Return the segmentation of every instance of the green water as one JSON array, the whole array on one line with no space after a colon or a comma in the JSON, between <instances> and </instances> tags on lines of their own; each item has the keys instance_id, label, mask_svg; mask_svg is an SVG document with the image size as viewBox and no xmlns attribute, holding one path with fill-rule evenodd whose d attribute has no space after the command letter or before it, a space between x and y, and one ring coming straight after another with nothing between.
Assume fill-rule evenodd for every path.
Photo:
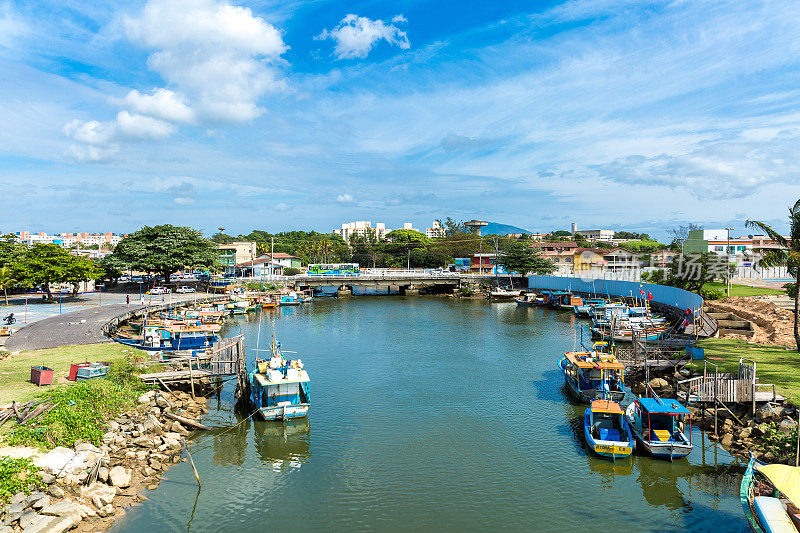
<instances>
[{"instance_id":1,"label":"green water","mask_svg":"<svg viewBox=\"0 0 800 533\"><path fill-rule=\"evenodd\" d=\"M266 347L274 329L285 350L296 350L311 375L312 405L308 421L289 424L242 421L231 410L233 387L225 387L205 421L214 431L193 436L193 455L204 486L199 493L190 467L185 462L171 468L157 490L146 494L150 499L130 511L113 531L295 531L340 529L359 530L509 530L698 531L735 532L748 530L738 502L738 483L744 468L694 429L695 452L676 463L639 456L615 462L587 455L579 422L585 407L569 403L556 365L563 352L573 348L575 319L571 314L479 301L385 297L319 300L308 306L265 311L261 323L261 347ZM257 315L229 320L225 336L245 333L248 347L255 348L259 325Z\"/></svg>"}]
</instances>

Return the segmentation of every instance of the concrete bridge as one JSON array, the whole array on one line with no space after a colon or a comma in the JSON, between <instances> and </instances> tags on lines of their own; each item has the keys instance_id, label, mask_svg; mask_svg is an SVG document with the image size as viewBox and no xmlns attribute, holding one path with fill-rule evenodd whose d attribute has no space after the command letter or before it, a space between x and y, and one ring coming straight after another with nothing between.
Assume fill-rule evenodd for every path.
<instances>
[{"instance_id":1,"label":"concrete bridge","mask_svg":"<svg viewBox=\"0 0 800 533\"><path fill-rule=\"evenodd\" d=\"M339 295L352 294L353 287L392 290L411 295L418 294L420 290L426 290L437 289L441 290L456 289L460 287L462 280L479 278L474 275L449 272L432 271L365 269L357 276L327 276L299 275L291 278L297 288L313 288L325 286L334 286L339 288ZM489 276L480 276L486 278Z\"/></svg>"}]
</instances>

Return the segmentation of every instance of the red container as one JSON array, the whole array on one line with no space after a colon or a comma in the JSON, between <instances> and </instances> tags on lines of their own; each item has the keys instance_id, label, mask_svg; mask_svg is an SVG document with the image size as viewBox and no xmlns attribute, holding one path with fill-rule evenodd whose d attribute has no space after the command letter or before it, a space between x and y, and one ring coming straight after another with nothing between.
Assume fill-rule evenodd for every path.
<instances>
[{"instance_id":1,"label":"red container","mask_svg":"<svg viewBox=\"0 0 800 533\"><path fill-rule=\"evenodd\" d=\"M71 364L68 379L72 381L76 381L78 369L84 367L88 366L92 363L88 362L84 362L82 363L75 363Z\"/></svg>"},{"instance_id":2,"label":"red container","mask_svg":"<svg viewBox=\"0 0 800 533\"><path fill-rule=\"evenodd\" d=\"M53 373L53 369L49 368L45 366L36 366L31 368L31 382L39 386L48 385L52 385Z\"/></svg>"}]
</instances>

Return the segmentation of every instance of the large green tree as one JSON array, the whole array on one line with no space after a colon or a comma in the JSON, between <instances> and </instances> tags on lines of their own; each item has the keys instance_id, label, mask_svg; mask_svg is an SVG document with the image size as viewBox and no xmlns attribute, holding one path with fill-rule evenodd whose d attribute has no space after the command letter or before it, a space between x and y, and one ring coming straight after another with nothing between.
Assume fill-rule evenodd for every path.
<instances>
[{"instance_id":1,"label":"large green tree","mask_svg":"<svg viewBox=\"0 0 800 533\"><path fill-rule=\"evenodd\" d=\"M556 268L553 262L543 257L539 251L534 249L528 242L518 241L514 240L507 243L497 262L497 264L503 267L508 272L517 272L523 276L531 272L537 274L548 274L556 270Z\"/></svg>"},{"instance_id":2,"label":"large green tree","mask_svg":"<svg viewBox=\"0 0 800 533\"><path fill-rule=\"evenodd\" d=\"M219 270L219 256L216 246L212 241L205 239L199 231L192 228L165 224L150 227L146 226L122 239L113 252L114 259L130 269L159 273L164 277L165 282L169 282L170 275L186 267Z\"/></svg>"},{"instance_id":3,"label":"large green tree","mask_svg":"<svg viewBox=\"0 0 800 533\"><path fill-rule=\"evenodd\" d=\"M761 257L760 265L767 267L781 265L787 265L790 274L796 279L796 287L800 287L800 198L789 210L789 216L790 234L788 238L781 235L769 225L764 222L748 220L745 226L757 228L763 231L777 244L783 248L768 251ZM794 319L794 335L797 349L800 353L800 298L795 292Z\"/></svg>"},{"instance_id":4,"label":"large green tree","mask_svg":"<svg viewBox=\"0 0 800 533\"><path fill-rule=\"evenodd\" d=\"M25 249L24 253L11 263L8 275L22 285L30 287L40 286L45 293L48 300L53 300L50 284L67 282L73 284L73 293L77 292L78 282L99 278L101 271L94 262L88 259L77 257L59 245L43 243L45 244L35 244Z\"/></svg>"}]
</instances>

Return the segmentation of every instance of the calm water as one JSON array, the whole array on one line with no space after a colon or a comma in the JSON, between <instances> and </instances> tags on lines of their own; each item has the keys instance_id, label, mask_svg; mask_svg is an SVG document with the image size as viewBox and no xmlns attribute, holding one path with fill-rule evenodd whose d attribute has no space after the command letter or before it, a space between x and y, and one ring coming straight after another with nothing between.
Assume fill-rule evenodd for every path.
<instances>
[{"instance_id":1,"label":"calm water","mask_svg":"<svg viewBox=\"0 0 800 533\"><path fill-rule=\"evenodd\" d=\"M193 436L193 455L204 485L199 494L189 464L175 465L148 501L133 509L115 531L238 531L347 529L364 530L458 530L486 528L507 530L558 531L576 527L617 531L747 531L738 502L738 484L743 468L695 430L693 440L697 446L689 459L671 463L640 456L615 463L585 453L580 422L584 407L569 403L556 364L564 350L573 349L573 316L535 308L435 298L368 297L346 300L322 299L309 306L266 311L261 325L261 346L265 348L274 329L285 350L297 350L312 378L310 420L289 425L240 420L231 410L233 387L228 385L204 422L216 430ZM230 320L226 335L245 333L248 346L255 348L259 325L257 317Z\"/></svg>"}]
</instances>

